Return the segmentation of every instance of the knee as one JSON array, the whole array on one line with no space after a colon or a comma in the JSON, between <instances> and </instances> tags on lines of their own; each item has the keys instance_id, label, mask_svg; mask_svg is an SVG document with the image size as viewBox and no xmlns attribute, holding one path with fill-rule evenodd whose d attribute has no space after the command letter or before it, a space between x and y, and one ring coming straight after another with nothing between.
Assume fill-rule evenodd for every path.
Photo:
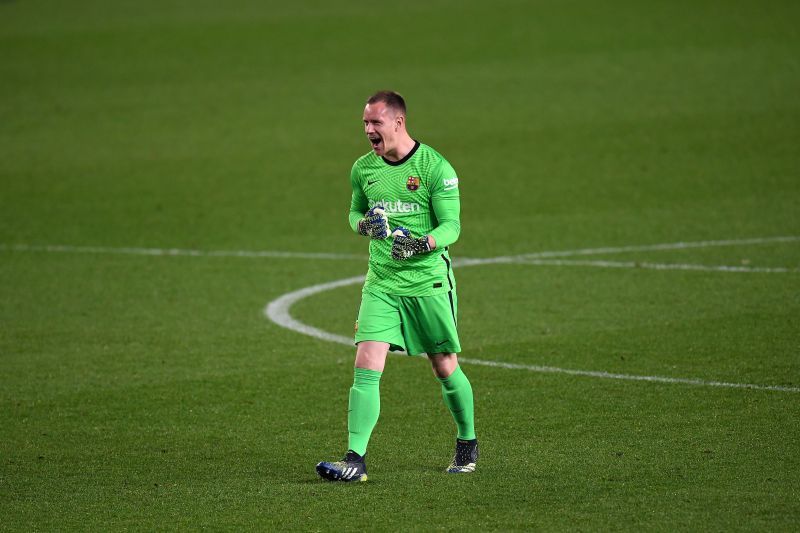
<instances>
[{"instance_id":1,"label":"knee","mask_svg":"<svg viewBox=\"0 0 800 533\"><path fill-rule=\"evenodd\" d=\"M445 354L441 354L429 355L429 357L434 375L438 378L443 379L449 377L455 370L458 365L457 355L454 353L449 353Z\"/></svg>"},{"instance_id":2,"label":"knee","mask_svg":"<svg viewBox=\"0 0 800 533\"><path fill-rule=\"evenodd\" d=\"M373 341L365 341L358 344L356 355L355 366L359 368L363 368L382 372L385 365L385 361L389 348L388 343L377 342Z\"/></svg>"}]
</instances>

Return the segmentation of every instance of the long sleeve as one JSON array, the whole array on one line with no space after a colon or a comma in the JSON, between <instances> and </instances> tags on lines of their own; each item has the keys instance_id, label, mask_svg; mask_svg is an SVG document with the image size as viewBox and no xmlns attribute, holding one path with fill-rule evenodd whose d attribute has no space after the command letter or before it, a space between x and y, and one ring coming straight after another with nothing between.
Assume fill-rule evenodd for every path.
<instances>
[{"instance_id":1,"label":"long sleeve","mask_svg":"<svg viewBox=\"0 0 800 533\"><path fill-rule=\"evenodd\" d=\"M363 217L368 208L368 203L367 198L362 189L357 170L355 164L351 171L351 179L352 194L349 215L349 223L354 232L357 232L358 221Z\"/></svg>"},{"instance_id":2,"label":"long sleeve","mask_svg":"<svg viewBox=\"0 0 800 533\"><path fill-rule=\"evenodd\" d=\"M460 221L460 199L458 185L458 177L450 164L443 160L433 178L431 202L438 224L429 234L435 239L437 248L443 248L452 244L459 238L461 226Z\"/></svg>"}]
</instances>

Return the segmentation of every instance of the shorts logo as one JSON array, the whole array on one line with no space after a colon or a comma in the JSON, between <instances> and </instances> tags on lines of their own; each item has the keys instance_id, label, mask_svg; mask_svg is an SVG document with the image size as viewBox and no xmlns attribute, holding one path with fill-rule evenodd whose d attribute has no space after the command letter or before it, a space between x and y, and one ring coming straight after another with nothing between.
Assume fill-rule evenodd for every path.
<instances>
[{"instance_id":1,"label":"shorts logo","mask_svg":"<svg viewBox=\"0 0 800 533\"><path fill-rule=\"evenodd\" d=\"M407 181L407 182L406 186L409 191L414 191L418 190L420 183L420 178L418 177L410 176Z\"/></svg>"}]
</instances>

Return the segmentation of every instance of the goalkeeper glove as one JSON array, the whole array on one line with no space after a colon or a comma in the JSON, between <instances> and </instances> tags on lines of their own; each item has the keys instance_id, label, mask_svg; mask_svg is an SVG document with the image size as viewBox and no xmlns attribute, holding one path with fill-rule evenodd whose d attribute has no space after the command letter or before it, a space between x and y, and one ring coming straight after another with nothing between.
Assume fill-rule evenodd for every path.
<instances>
[{"instance_id":1,"label":"goalkeeper glove","mask_svg":"<svg viewBox=\"0 0 800 533\"><path fill-rule=\"evenodd\" d=\"M396 260L405 260L415 255L426 253L431 251L427 236L416 238L411 237L408 229L401 227L397 227L393 233L392 258Z\"/></svg>"},{"instance_id":2,"label":"goalkeeper glove","mask_svg":"<svg viewBox=\"0 0 800 533\"><path fill-rule=\"evenodd\" d=\"M357 230L359 234L370 237L372 239L385 239L389 236L390 230L388 219L382 206L380 205L374 205L365 215L362 219L358 221Z\"/></svg>"}]
</instances>

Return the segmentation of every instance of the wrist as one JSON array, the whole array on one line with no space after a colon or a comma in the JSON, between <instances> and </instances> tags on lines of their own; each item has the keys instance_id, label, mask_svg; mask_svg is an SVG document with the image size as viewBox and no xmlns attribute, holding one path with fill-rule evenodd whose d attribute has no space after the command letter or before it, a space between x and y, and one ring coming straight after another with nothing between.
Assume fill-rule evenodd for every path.
<instances>
[{"instance_id":1,"label":"wrist","mask_svg":"<svg viewBox=\"0 0 800 533\"><path fill-rule=\"evenodd\" d=\"M422 254L429 253L433 249L430 244L430 237L426 235L416 239L419 244L416 251L418 254Z\"/></svg>"},{"instance_id":2,"label":"wrist","mask_svg":"<svg viewBox=\"0 0 800 533\"><path fill-rule=\"evenodd\" d=\"M369 236L367 223L365 219L363 218L357 222L357 227L356 229L357 233L363 236Z\"/></svg>"},{"instance_id":3,"label":"wrist","mask_svg":"<svg viewBox=\"0 0 800 533\"><path fill-rule=\"evenodd\" d=\"M437 248L436 247L436 242L435 238L431 235L426 235L425 238L427 239L427 243L430 251L432 251Z\"/></svg>"}]
</instances>

